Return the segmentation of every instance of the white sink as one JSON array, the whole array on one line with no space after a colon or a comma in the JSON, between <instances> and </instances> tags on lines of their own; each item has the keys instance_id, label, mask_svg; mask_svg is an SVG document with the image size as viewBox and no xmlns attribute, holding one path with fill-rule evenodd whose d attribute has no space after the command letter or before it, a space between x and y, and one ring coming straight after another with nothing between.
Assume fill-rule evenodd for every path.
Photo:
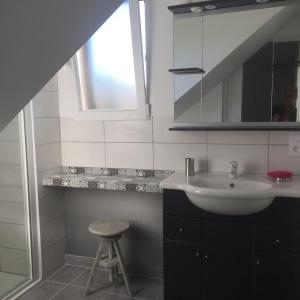
<instances>
[{"instance_id":1,"label":"white sink","mask_svg":"<svg viewBox=\"0 0 300 300\"><path fill-rule=\"evenodd\" d=\"M202 175L187 178L182 174L173 174L173 179L166 179L161 185L162 188L173 188L183 190L191 202L200 208L213 213L228 215L247 215L257 213L265 209L272 204L275 197L272 183L265 180L261 180L263 181L241 178L233 179L229 179L228 175L224 175L200 174Z\"/></svg>"},{"instance_id":2,"label":"white sink","mask_svg":"<svg viewBox=\"0 0 300 300\"><path fill-rule=\"evenodd\" d=\"M192 203L201 208L210 212L227 215L245 215L259 212L270 206L274 199L272 192L272 185L264 182L241 179L230 179L225 176L215 176L218 178L203 179L195 177L189 179L184 189L188 198L190 199Z\"/></svg>"}]
</instances>

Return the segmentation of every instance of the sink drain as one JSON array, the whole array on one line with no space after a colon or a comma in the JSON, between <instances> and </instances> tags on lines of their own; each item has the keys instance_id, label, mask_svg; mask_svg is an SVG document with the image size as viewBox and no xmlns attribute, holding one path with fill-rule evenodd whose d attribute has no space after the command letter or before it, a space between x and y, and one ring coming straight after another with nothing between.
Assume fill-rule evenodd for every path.
<instances>
[{"instance_id":1,"label":"sink drain","mask_svg":"<svg viewBox=\"0 0 300 300\"><path fill-rule=\"evenodd\" d=\"M234 188L235 186L235 184L234 183L230 183L230 188Z\"/></svg>"}]
</instances>

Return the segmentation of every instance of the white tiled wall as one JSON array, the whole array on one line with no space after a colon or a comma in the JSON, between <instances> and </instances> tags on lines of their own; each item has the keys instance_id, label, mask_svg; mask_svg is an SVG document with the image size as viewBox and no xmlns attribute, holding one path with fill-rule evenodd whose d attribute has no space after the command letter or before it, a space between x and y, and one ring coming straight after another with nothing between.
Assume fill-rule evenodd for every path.
<instances>
[{"instance_id":1,"label":"white tiled wall","mask_svg":"<svg viewBox=\"0 0 300 300\"><path fill-rule=\"evenodd\" d=\"M55 76L34 98L32 102L34 118L34 125L36 148L36 163L38 175L38 194L40 215L41 229L42 252L43 268L43 276L47 276L63 264L64 260L65 251L63 247L57 247L57 244L61 245L65 245L65 236L64 215L63 192L42 186L42 178L49 175L60 172L61 168L61 137L59 113L58 100L58 88L57 79ZM78 132L78 128L74 130Z\"/></svg>"},{"instance_id":2,"label":"white tiled wall","mask_svg":"<svg viewBox=\"0 0 300 300\"><path fill-rule=\"evenodd\" d=\"M169 128L173 126L174 103L172 75L167 71L173 64L173 15L168 12L167 5L183 4L184 0L152 0L150 5L152 22L151 29L151 60L149 64L149 97L153 118L149 121L76 121L71 119L77 113L63 103L66 101L60 101L61 110L69 112L62 115L71 117L70 119L64 118L60 119L62 143L62 165L122 167L129 168L149 168L183 170L185 157L190 156L196 158L196 170L223 172L228 170L228 163L233 159L238 161L240 173L264 173L268 170L280 168L289 169L300 175L300 157L288 157L288 148L283 146L288 144L288 133L282 132L170 132ZM71 99L76 98L76 89L70 88L70 81L74 80L69 67L67 76L59 76L59 97L63 98L67 97ZM45 109L39 108L41 114Z\"/></svg>"},{"instance_id":3,"label":"white tiled wall","mask_svg":"<svg viewBox=\"0 0 300 300\"><path fill-rule=\"evenodd\" d=\"M0 132L0 271L9 272L19 274L27 274L28 270L28 258L26 248L26 237L24 234L26 230L24 214L24 203L23 184L21 162L21 149L19 139L19 124L18 117L15 117L4 130ZM16 265L12 267L8 264L7 260L17 261Z\"/></svg>"},{"instance_id":4,"label":"white tiled wall","mask_svg":"<svg viewBox=\"0 0 300 300\"><path fill-rule=\"evenodd\" d=\"M280 169L289 169L300 176L300 157L292 157L288 155L288 132L176 132L168 131L172 124L172 116L165 116L155 116L149 121L76 121L69 119L61 119L62 137L62 165L67 166L88 166L130 168L163 169L184 170L184 157L192 157L196 159L196 171L227 172L229 162L237 159L240 173L263 174L269 170ZM81 127L78 132L71 130L70 124L75 124L74 129Z\"/></svg>"}]
</instances>

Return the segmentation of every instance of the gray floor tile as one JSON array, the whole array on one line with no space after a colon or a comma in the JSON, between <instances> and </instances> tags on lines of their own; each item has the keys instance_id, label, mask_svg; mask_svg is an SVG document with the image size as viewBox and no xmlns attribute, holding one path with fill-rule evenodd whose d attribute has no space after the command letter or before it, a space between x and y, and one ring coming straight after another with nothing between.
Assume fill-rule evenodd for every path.
<instances>
[{"instance_id":1,"label":"gray floor tile","mask_svg":"<svg viewBox=\"0 0 300 300\"><path fill-rule=\"evenodd\" d=\"M67 284L73 281L77 277L81 274L86 271L86 269L79 267L67 265L65 265L62 269L55 273L47 279L50 281L58 282L61 283L65 283Z\"/></svg>"},{"instance_id":2,"label":"gray floor tile","mask_svg":"<svg viewBox=\"0 0 300 300\"><path fill-rule=\"evenodd\" d=\"M104 270L98 270L96 273L91 287L91 291L95 290L99 291L101 290L106 292L110 291L112 287L112 283L108 281L108 272ZM90 274L91 270L89 269L84 272L84 273L71 283L71 285L77 286L85 288L87 284Z\"/></svg>"},{"instance_id":3,"label":"gray floor tile","mask_svg":"<svg viewBox=\"0 0 300 300\"><path fill-rule=\"evenodd\" d=\"M110 294L109 296L108 294L104 300L131 300L133 299L127 296L124 296L120 295Z\"/></svg>"},{"instance_id":4,"label":"gray floor tile","mask_svg":"<svg viewBox=\"0 0 300 300\"><path fill-rule=\"evenodd\" d=\"M106 299L106 294L105 294L102 292L97 292L92 294L88 296L84 296L84 293L85 289L83 288L72 286L68 286L68 287L54 297L53 300L102 300Z\"/></svg>"},{"instance_id":5,"label":"gray floor tile","mask_svg":"<svg viewBox=\"0 0 300 300\"><path fill-rule=\"evenodd\" d=\"M150 279L138 277L130 277L130 279L132 290L134 297L140 298L142 299L153 300L162 294L162 281L160 280ZM119 278L119 282L115 284L109 292L118 295L128 296L128 295L124 282L122 278Z\"/></svg>"},{"instance_id":6,"label":"gray floor tile","mask_svg":"<svg viewBox=\"0 0 300 300\"><path fill-rule=\"evenodd\" d=\"M19 300L47 300L49 299L60 291L66 287L66 285L58 283L43 281L35 286L35 287L28 292L22 296L17 299Z\"/></svg>"}]
</instances>

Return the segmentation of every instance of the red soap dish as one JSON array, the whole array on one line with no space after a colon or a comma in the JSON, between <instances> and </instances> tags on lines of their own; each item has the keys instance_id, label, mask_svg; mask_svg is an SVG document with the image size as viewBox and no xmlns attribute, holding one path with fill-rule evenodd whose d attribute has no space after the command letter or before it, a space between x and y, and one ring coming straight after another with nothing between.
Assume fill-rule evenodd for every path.
<instances>
[{"instance_id":1,"label":"red soap dish","mask_svg":"<svg viewBox=\"0 0 300 300\"><path fill-rule=\"evenodd\" d=\"M291 181L292 179L293 173L289 171L271 171L267 173L267 175L278 182L282 182Z\"/></svg>"}]
</instances>

